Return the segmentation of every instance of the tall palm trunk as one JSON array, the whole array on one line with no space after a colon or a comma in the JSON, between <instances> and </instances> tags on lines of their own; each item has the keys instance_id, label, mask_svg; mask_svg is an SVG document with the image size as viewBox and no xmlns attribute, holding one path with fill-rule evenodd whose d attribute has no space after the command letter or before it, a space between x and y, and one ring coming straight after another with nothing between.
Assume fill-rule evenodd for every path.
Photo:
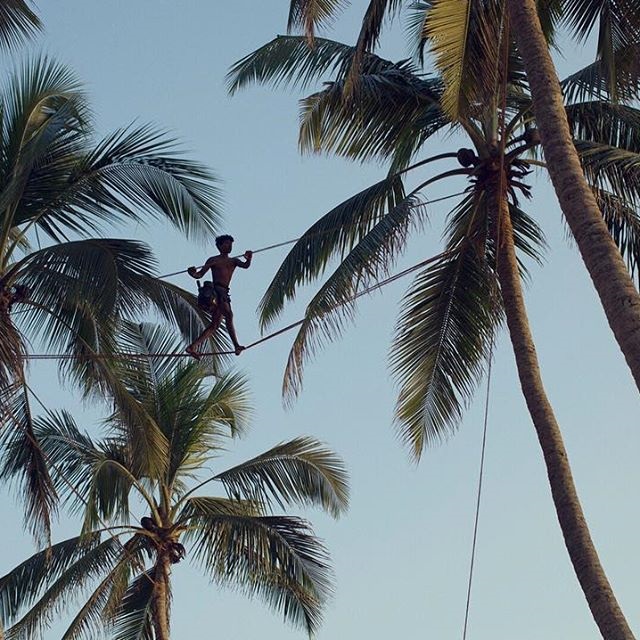
<instances>
[{"instance_id":1,"label":"tall palm trunk","mask_svg":"<svg viewBox=\"0 0 640 640\"><path fill-rule=\"evenodd\" d=\"M536 122L540 131L547 167L561 207L600 299L610 326L630 368L636 384L640 390L640 298L622 258L607 229L593 195L584 177L578 155L572 141L558 79L538 17L535 0L508 0L510 23L522 56L532 94Z\"/></svg>"},{"instance_id":2,"label":"tall palm trunk","mask_svg":"<svg viewBox=\"0 0 640 640\"><path fill-rule=\"evenodd\" d=\"M162 552L159 556L156 563L152 600L153 616L153 623L155 635L155 640L170 640L169 610L170 590L169 582L170 578L170 561L166 553Z\"/></svg>"},{"instance_id":3,"label":"tall palm trunk","mask_svg":"<svg viewBox=\"0 0 640 640\"><path fill-rule=\"evenodd\" d=\"M542 449L556 512L572 564L593 616L605 640L633 640L633 635L618 604L601 564L589 532L576 490L560 429L542 383L536 352L528 323L513 240L513 233L506 198L500 198L501 218L497 257L497 269L510 337L516 361L521 387Z\"/></svg>"}]
</instances>

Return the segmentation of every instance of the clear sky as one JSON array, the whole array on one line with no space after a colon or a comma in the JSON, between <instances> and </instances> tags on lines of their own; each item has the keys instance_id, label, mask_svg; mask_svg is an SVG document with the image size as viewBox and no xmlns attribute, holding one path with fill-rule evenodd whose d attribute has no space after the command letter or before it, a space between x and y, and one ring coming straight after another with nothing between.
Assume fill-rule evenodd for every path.
<instances>
[{"instance_id":1,"label":"clear sky","mask_svg":"<svg viewBox=\"0 0 640 640\"><path fill-rule=\"evenodd\" d=\"M291 411L282 409L280 383L292 334L286 334L240 356L237 366L250 376L256 410L252 431L219 461L220 469L300 434L312 434L332 446L345 460L351 472L352 507L337 523L315 512L306 513L331 551L336 573L336 588L319 639L461 638L476 494L485 388L481 388L458 431L447 443L426 451L419 466L412 465L390 426L395 395L386 364L390 338L405 280L362 302L357 324L308 366L304 392ZM207 2L58 0L39 4L46 31L34 49L46 51L72 66L88 86L100 134L135 121L152 121L173 130L195 158L209 164L224 182L226 231L236 236L236 249L257 248L293 238L329 208L384 175L383 167L354 165L332 158L300 157L297 148L297 94L260 87L228 97L223 78L231 63L286 29L287 1ZM638 529L638 394L611 335L576 250L568 240L555 197L542 176L535 183L535 200L527 206L547 233L549 250L543 267L532 266L527 301L546 386L564 433L578 489L602 561L632 628L640 632ZM518 385L512 354L504 335L498 344L491 395L486 467L468 637L473 640L563 638L600 638L571 568L555 516L540 452ZM259 602L211 586L185 563L174 566L173 637L230 640L304 638ZM236 274L232 291L239 335L247 343L257 336L256 305L284 254L284 249L257 255L251 269ZM142 237L155 248L162 273L182 269L212 253L212 238L193 246L163 226L117 230L118 235ZM96 409L82 409L72 391L55 384L55 367L40 365L31 368L36 389L51 408L67 408L87 420L82 425L94 432ZM9 494L5 494L0 516L5 524L0 564L2 574L32 552L31 540L20 529L20 517ZM398 268L420 261L438 251L445 202L431 212L431 226L411 246ZM357 1L336 27L339 38L353 43L365 2ZM591 62L571 45L559 63L565 72ZM407 57L400 28L384 42L388 56ZM433 153L457 148L455 139L435 141L428 150ZM75 534L79 524L64 518L58 529L59 537ZM298 318L303 306L298 304L283 319L283 325ZM181 276L175 280L187 288L194 281ZM61 637L59 625L46 638Z\"/></svg>"}]
</instances>

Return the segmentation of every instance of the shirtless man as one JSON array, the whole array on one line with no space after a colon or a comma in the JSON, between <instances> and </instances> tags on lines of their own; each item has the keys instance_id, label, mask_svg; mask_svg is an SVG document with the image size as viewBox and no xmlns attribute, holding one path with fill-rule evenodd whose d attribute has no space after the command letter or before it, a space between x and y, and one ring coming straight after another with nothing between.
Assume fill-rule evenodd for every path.
<instances>
[{"instance_id":1,"label":"shirtless man","mask_svg":"<svg viewBox=\"0 0 640 640\"><path fill-rule=\"evenodd\" d=\"M204 305L211 314L211 323L205 330L185 351L195 358L200 359L196 348L217 331L223 317L225 320L225 324L234 346L235 354L239 355L245 347L239 344L233 323L233 315L230 304L229 285L234 271L236 267L247 269L251 264L253 252L247 250L244 254L244 259L230 257L234 239L228 235L223 235L216 238L216 246L220 252L218 256L210 257L202 268L191 267L186 271L194 278L201 278L211 269L212 283L205 282L199 296L199 303L203 303L202 297L205 298Z\"/></svg>"}]
</instances>

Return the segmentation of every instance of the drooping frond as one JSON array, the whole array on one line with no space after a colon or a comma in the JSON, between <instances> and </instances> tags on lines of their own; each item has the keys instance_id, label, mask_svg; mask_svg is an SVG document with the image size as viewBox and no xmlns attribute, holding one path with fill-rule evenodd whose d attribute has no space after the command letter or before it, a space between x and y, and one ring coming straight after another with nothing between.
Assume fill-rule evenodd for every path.
<instances>
[{"instance_id":1,"label":"drooping frond","mask_svg":"<svg viewBox=\"0 0 640 640\"><path fill-rule=\"evenodd\" d=\"M601 143L636 153L640 153L640 110L635 107L598 100L594 101L575 103L567 106L566 111L569 124L573 138L577 141Z\"/></svg>"},{"instance_id":2,"label":"drooping frond","mask_svg":"<svg viewBox=\"0 0 640 640\"><path fill-rule=\"evenodd\" d=\"M41 29L41 23L38 17L30 7L30 3L26 0L4 0L0 5L0 46L5 49L11 50L19 46L26 40L30 38Z\"/></svg>"},{"instance_id":3,"label":"drooping frond","mask_svg":"<svg viewBox=\"0 0 640 640\"><path fill-rule=\"evenodd\" d=\"M152 600L155 572L153 568L140 574L132 581L122 599L121 605L115 617L115 622L112 634L112 640L154 640L152 617Z\"/></svg>"},{"instance_id":4,"label":"drooping frond","mask_svg":"<svg viewBox=\"0 0 640 640\"><path fill-rule=\"evenodd\" d=\"M61 640L91 640L102 635L105 629L117 628L118 613L128 590L130 578L144 569L145 558L151 557L155 549L147 537L139 535L135 535L121 546L121 551L115 563L104 568L104 576L95 588L91 591L86 600L67 628Z\"/></svg>"},{"instance_id":5,"label":"drooping frond","mask_svg":"<svg viewBox=\"0 0 640 640\"><path fill-rule=\"evenodd\" d=\"M22 604L30 607L27 613L7 630L7 636L13 640L24 640L36 636L64 611L86 585L99 576L109 571L119 558L121 545L116 537L110 537L103 542L81 549L82 553L75 553L73 547L65 549L72 561L65 560L64 570L56 573L49 572L46 567L46 551L36 555L19 566L22 572L30 570L34 563L45 566L40 570L45 574L37 580L36 588L30 592L29 598ZM13 620L19 611L10 611L8 619ZM77 545L83 545L86 537L75 539ZM35 559L44 556L40 562Z\"/></svg>"},{"instance_id":6,"label":"drooping frond","mask_svg":"<svg viewBox=\"0 0 640 640\"><path fill-rule=\"evenodd\" d=\"M593 142L576 141L576 146L587 179L593 187L613 192L627 203L633 205L640 202L640 153L631 151L610 145Z\"/></svg>"},{"instance_id":7,"label":"drooping frond","mask_svg":"<svg viewBox=\"0 0 640 640\"><path fill-rule=\"evenodd\" d=\"M2 452L2 461L0 465L0 480L12 482L20 496L24 511L24 525L40 545L51 544L51 521L57 510L58 496L49 472L49 462L39 443L35 430L27 389L24 385L17 385L1 397L0 404L3 429L0 441L0 448Z\"/></svg>"},{"instance_id":8,"label":"drooping frond","mask_svg":"<svg viewBox=\"0 0 640 640\"><path fill-rule=\"evenodd\" d=\"M444 90L441 103L443 111L454 121L485 111L488 105L497 103L498 76L502 36L502 2L498 0L489 0L485 2L473 2L469 0L433 0L424 24L424 35L428 41L444 84Z\"/></svg>"},{"instance_id":9,"label":"drooping frond","mask_svg":"<svg viewBox=\"0 0 640 640\"><path fill-rule=\"evenodd\" d=\"M67 205L71 211L93 214L112 222L119 216L143 223L150 219L165 219L189 237L196 238L214 234L221 219L221 196L215 176L203 164L180 157L175 151L175 141L157 128L147 125L119 130L105 138L79 164L71 185Z\"/></svg>"},{"instance_id":10,"label":"drooping frond","mask_svg":"<svg viewBox=\"0 0 640 640\"><path fill-rule=\"evenodd\" d=\"M317 630L321 621L323 607L332 590L331 577L327 553L306 522L297 518L281 516L262 517L214 516L203 514L190 520L192 527L184 536L195 545L191 556L203 566L209 576L219 584L239 589L251 597L259 597L292 624L303 627L311 634Z\"/></svg>"},{"instance_id":11,"label":"drooping frond","mask_svg":"<svg viewBox=\"0 0 640 640\"><path fill-rule=\"evenodd\" d=\"M300 29L305 35L307 41L310 46L315 46L316 42L315 37L315 33L319 27L330 25L333 21L338 13L348 4L348 0L290 0L290 5L287 26L288 33Z\"/></svg>"},{"instance_id":12,"label":"drooping frond","mask_svg":"<svg viewBox=\"0 0 640 640\"><path fill-rule=\"evenodd\" d=\"M404 299L391 350L390 361L399 389L395 418L399 436L414 458L419 459L426 444L442 439L456 428L464 408L471 399L481 375L495 329L500 317L492 299L495 284L484 255L487 239L483 232L485 225L481 202L471 195L459 206L457 215L461 238L451 245L455 230L450 231L450 252L428 267L416 277Z\"/></svg>"},{"instance_id":13,"label":"drooping frond","mask_svg":"<svg viewBox=\"0 0 640 640\"><path fill-rule=\"evenodd\" d=\"M371 284L388 275L397 258L404 249L407 238L411 231L419 229L425 221L425 208L413 192L397 203L353 248L342 260L334 272L320 288L307 307L304 320L297 333L288 358L283 385L283 394L288 401L294 398L301 392L304 365L325 344L338 338L342 333L346 325L354 320L356 312L355 296Z\"/></svg>"},{"instance_id":14,"label":"drooping frond","mask_svg":"<svg viewBox=\"0 0 640 640\"><path fill-rule=\"evenodd\" d=\"M610 61L613 65L614 71L614 77L610 76L611 70L601 58L567 77L561 83L563 92L568 102L572 102L592 99L601 100L606 100L615 96L617 102L629 103L640 95L640 41L615 50Z\"/></svg>"},{"instance_id":15,"label":"drooping frond","mask_svg":"<svg viewBox=\"0 0 640 640\"><path fill-rule=\"evenodd\" d=\"M279 36L232 65L227 75L227 86L231 94L254 83L261 84L268 84L274 87L290 85L303 89L327 75L344 77L350 67L354 52L354 47L332 40L321 38L315 39L313 47L309 47L305 38L298 36Z\"/></svg>"},{"instance_id":16,"label":"drooping frond","mask_svg":"<svg viewBox=\"0 0 640 640\"><path fill-rule=\"evenodd\" d=\"M564 4L563 11L564 19L578 39L584 41L597 25L598 29L597 58L602 64L602 68L605 73L609 87L608 92L615 101L617 97L618 82L616 64L621 60L615 53L640 44L640 0L568 0ZM638 64L636 59L636 70Z\"/></svg>"},{"instance_id":17,"label":"drooping frond","mask_svg":"<svg viewBox=\"0 0 640 640\"><path fill-rule=\"evenodd\" d=\"M442 93L442 85L438 79L418 77L405 61L373 72L363 69L356 85L352 88L349 100L345 100L343 81L329 83L325 89L302 100L301 105L299 144L303 151L331 152L361 161L373 158L396 158L394 165L399 169L406 165L412 156L431 136L451 123L441 110L439 101ZM404 162L398 162L401 155Z\"/></svg>"},{"instance_id":18,"label":"drooping frond","mask_svg":"<svg viewBox=\"0 0 640 640\"><path fill-rule=\"evenodd\" d=\"M57 580L77 561L86 554L97 548L100 542L100 534L93 534L82 538L75 537L53 545L44 550L37 553L0 578L0 617L6 626L19 617L20 612L31 606L36 600L40 592L49 584Z\"/></svg>"},{"instance_id":19,"label":"drooping frond","mask_svg":"<svg viewBox=\"0 0 640 640\"><path fill-rule=\"evenodd\" d=\"M351 197L327 213L308 229L295 244L281 265L260 302L259 308L261 325L264 330L278 317L286 300L294 300L298 286L309 283L321 275L332 258L343 256L365 237L385 214L387 210L391 210L405 198L402 182L399 177L389 177L379 182Z\"/></svg>"},{"instance_id":20,"label":"drooping frond","mask_svg":"<svg viewBox=\"0 0 640 640\"><path fill-rule=\"evenodd\" d=\"M217 475L216 479L223 483L229 495L267 504L273 502L282 507L294 504L319 506L336 518L348 507L348 489L347 472L342 461L332 452L316 440L308 437L300 437L289 442L283 443L256 457Z\"/></svg>"},{"instance_id":21,"label":"drooping frond","mask_svg":"<svg viewBox=\"0 0 640 640\"><path fill-rule=\"evenodd\" d=\"M632 277L636 278L636 282L640 285L640 216L637 209L627 205L624 199L619 197L615 194L601 189L594 189L594 194L600 210L609 230L625 261Z\"/></svg>"}]
</instances>

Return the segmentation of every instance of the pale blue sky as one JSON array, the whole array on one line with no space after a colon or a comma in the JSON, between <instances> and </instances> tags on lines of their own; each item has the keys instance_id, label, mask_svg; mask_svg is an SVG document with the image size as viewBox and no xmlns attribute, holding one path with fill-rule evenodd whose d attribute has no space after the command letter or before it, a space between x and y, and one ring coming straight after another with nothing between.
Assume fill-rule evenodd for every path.
<instances>
[{"instance_id":1,"label":"pale blue sky","mask_svg":"<svg viewBox=\"0 0 640 640\"><path fill-rule=\"evenodd\" d=\"M337 589L319 639L461 638L479 461L484 387L451 441L427 451L418 467L412 466L391 429L394 394L386 362L394 318L407 279L362 302L357 324L308 367L303 395L291 411L283 410L280 398L281 376L292 335L284 335L242 355L237 365L250 376L257 411L251 434L232 448L222 467L300 434L313 434L344 456L352 477L352 507L338 523L311 511L307 514L333 554ZM38 46L72 66L87 85L101 134L134 120L155 122L172 130L190 150L192 156L210 165L224 181L226 230L237 238L236 250L254 249L292 238L333 205L382 176L382 167L352 165L341 160L299 156L297 149L297 94L258 87L228 98L223 80L229 64L285 30L287 0L261 2L204 2L59 0L39 3L46 30ZM564 433L579 493L601 558L632 628L640 630L638 531L638 396L575 250L567 241L555 197L541 176L529 208L546 231L550 247L544 267L532 266L527 302L547 388ZM550 497L541 455L518 385L511 351L503 335L495 359L484 489L468 638L474 640L599 637L567 558ZM210 586L184 563L174 568L173 638L208 637L225 640L304 638L304 633L287 626L261 603ZM233 297L240 337L247 342L258 336L255 307L285 250L256 255L253 268L235 275ZM118 231L146 239L156 250L162 273L181 269L209 254L210 247L190 245L165 227ZM0 571L4 572L33 551L9 498L5 498L1 514L6 525ZM40 364L31 368L38 392L52 408L67 407L82 415L73 394L54 385L55 367ZM410 265L436 252L445 208L436 209L427 233L415 240L400 266ZM360 0L338 25L339 38L353 42L364 3ZM407 56L399 29L385 42L388 55ZM561 65L565 71L590 62L573 48ZM77 523L64 520L59 529L60 536L75 534ZM283 317L282 325L300 317L301 305ZM428 149L435 154L444 148L442 140ZM86 427L97 412L88 409ZM60 637L59 626L46 637ZM191 287L189 277L175 281Z\"/></svg>"}]
</instances>

